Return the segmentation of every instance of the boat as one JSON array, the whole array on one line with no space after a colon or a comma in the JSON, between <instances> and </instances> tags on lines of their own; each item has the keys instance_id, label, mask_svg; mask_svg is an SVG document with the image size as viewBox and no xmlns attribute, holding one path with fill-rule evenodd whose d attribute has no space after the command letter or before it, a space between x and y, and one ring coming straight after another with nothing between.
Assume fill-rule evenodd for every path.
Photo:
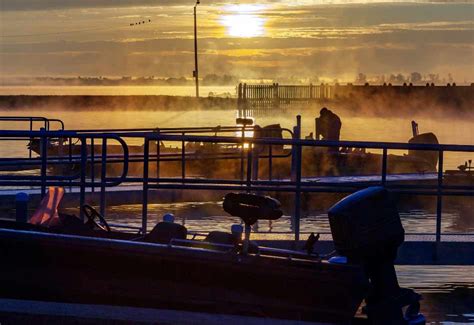
<instances>
[{"instance_id":1,"label":"boat","mask_svg":"<svg viewBox=\"0 0 474 325\"><path fill-rule=\"evenodd\" d=\"M88 221L84 224L77 217L62 215L55 212L62 191L54 191L46 196L42 207L33 217L35 224L10 221L0 221L0 256L2 263L0 282L0 298L88 304L142 307L222 314L256 316L268 319L286 319L338 323L350 323L364 298L368 301L365 310L370 320L380 325L383 318L387 324L422 324L413 321L422 319L419 309L419 296L410 290L399 288L393 266L396 250L403 240L403 230L398 213L388 199L387 190L380 188L372 188L353 194L330 209L330 219L337 253L345 254L328 260L314 253L314 238L308 241L303 252L259 247L250 241L251 225L258 220L275 220L282 216L278 201L268 197L244 193L228 193L224 199L223 207L226 212L240 217L245 225L245 238L241 239L242 230L229 233L210 233L204 241L187 239L185 227L168 220L158 223L149 234L126 234L113 231L104 218L90 206L85 208ZM410 311L408 315L402 316L402 306L407 306ZM364 208L364 212L350 213L354 207ZM348 231L347 225L356 223L360 225ZM379 218L374 208L384 212ZM380 235L390 228L386 237ZM365 229L364 235L356 230Z\"/></svg>"}]
</instances>

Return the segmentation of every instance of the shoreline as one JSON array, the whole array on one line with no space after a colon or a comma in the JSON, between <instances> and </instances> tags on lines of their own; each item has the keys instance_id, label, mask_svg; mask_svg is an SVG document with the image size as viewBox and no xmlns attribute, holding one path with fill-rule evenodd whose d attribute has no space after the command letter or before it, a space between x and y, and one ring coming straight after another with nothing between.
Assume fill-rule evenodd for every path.
<instances>
[{"instance_id":1,"label":"shoreline","mask_svg":"<svg viewBox=\"0 0 474 325\"><path fill-rule=\"evenodd\" d=\"M47 109L53 111L88 111L92 110L169 111L213 110L237 110L239 99L235 98L178 96L164 95L0 95L0 111L22 111L34 109ZM418 116L424 114L435 116L452 118L453 114L460 118L474 115L474 104L470 98L454 97L440 99L431 97L415 97L398 95L387 98L380 96L356 96L358 97L316 100L293 107L282 108L259 113L269 114L292 111L296 113L311 109L318 109L323 106L334 107L340 110L344 110L358 116L381 116L385 117L404 116Z\"/></svg>"}]
</instances>

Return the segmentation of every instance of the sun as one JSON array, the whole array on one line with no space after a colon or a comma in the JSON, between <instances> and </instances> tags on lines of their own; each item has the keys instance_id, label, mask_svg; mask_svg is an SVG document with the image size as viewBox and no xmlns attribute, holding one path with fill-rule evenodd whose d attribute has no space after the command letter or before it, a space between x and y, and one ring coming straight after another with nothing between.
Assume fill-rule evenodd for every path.
<instances>
[{"instance_id":1,"label":"sun","mask_svg":"<svg viewBox=\"0 0 474 325\"><path fill-rule=\"evenodd\" d=\"M243 37L247 38L261 36L265 35L265 25L266 19L258 15L264 7L257 5L235 5L233 6L226 6L225 11L230 13L228 14L222 15L220 19L222 25L226 27L228 35L234 37Z\"/></svg>"}]
</instances>

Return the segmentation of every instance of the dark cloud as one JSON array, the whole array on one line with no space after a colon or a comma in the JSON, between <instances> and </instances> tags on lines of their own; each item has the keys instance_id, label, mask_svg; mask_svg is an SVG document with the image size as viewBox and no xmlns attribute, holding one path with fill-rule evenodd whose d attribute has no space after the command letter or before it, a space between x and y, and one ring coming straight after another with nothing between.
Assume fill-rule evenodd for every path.
<instances>
[{"instance_id":1,"label":"dark cloud","mask_svg":"<svg viewBox=\"0 0 474 325\"><path fill-rule=\"evenodd\" d=\"M11 11L20 10L24 11L33 10L71 9L82 8L126 7L149 6L183 5L193 5L195 1L189 0L79 0L46 0L48 1L40 0L1 0L1 6L2 11Z\"/></svg>"}]
</instances>

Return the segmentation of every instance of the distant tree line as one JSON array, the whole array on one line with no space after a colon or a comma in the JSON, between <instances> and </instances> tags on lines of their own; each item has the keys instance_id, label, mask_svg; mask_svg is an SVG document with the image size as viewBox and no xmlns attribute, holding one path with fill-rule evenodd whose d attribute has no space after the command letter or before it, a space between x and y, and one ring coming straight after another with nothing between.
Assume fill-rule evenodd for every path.
<instances>
[{"instance_id":1,"label":"distant tree line","mask_svg":"<svg viewBox=\"0 0 474 325\"><path fill-rule=\"evenodd\" d=\"M171 77L165 78L152 76L144 77L133 77L129 76L117 77L105 77L101 76L93 77L77 76L79 77L47 77L25 78L18 78L10 80L2 81L2 84L7 85L38 85L93 86L112 86L141 85L152 86L156 85L179 86L194 85L194 79L183 77ZM240 81L237 77L229 75L225 75L207 74L201 80L201 85L235 85Z\"/></svg>"},{"instance_id":2,"label":"distant tree line","mask_svg":"<svg viewBox=\"0 0 474 325\"><path fill-rule=\"evenodd\" d=\"M404 75L400 73L396 74L384 75L380 75L369 78L365 73L359 73L354 80L355 84L364 84L368 83L375 84L379 84L390 83L395 85L398 84L411 83L414 85L428 84L426 83L440 85L454 82L452 75L448 73L447 77L442 77L438 74L431 73L424 75L418 72L413 72L407 75Z\"/></svg>"}]
</instances>

